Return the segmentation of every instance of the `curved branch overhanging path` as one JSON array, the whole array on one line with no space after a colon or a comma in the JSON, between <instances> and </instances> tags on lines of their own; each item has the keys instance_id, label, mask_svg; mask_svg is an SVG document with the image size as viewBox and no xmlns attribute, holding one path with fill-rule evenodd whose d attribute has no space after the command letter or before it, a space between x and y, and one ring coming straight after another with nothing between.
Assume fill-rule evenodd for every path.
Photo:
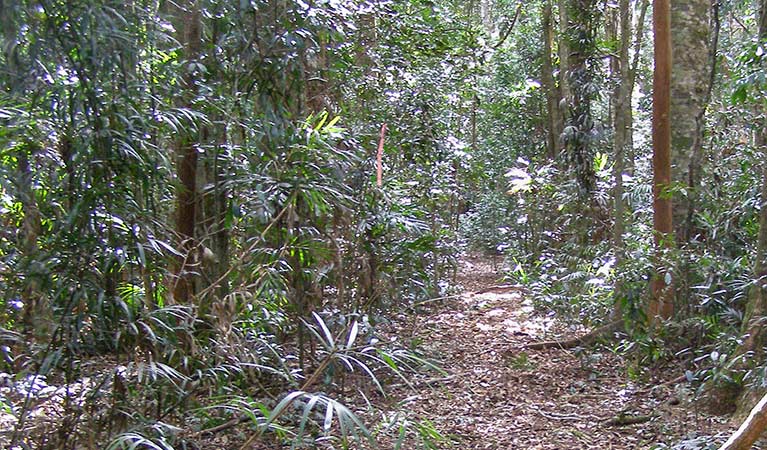
<instances>
[{"instance_id":1,"label":"curved branch overhanging path","mask_svg":"<svg viewBox=\"0 0 767 450\"><path fill-rule=\"evenodd\" d=\"M463 262L460 282L468 293L430 308L396 327L398 338L420 344L424 353L438 360L447 372L445 377L423 378L416 382L417 394L403 389L400 401L390 408L405 413L411 418L431 421L437 429L453 438L455 446L443 448L481 449L650 449L657 443L673 444L700 435L720 435L723 442L727 436L726 418L707 416L689 401L692 394L686 384L662 383L650 384L629 381L625 361L605 349L567 350L556 349L526 350L525 345L537 341L572 337L563 335L564 328L553 319L534 313L530 301L520 289L482 289L495 284L495 277L489 264L478 259ZM679 374L671 370L661 375L662 380L672 379Z\"/></svg>"}]
</instances>

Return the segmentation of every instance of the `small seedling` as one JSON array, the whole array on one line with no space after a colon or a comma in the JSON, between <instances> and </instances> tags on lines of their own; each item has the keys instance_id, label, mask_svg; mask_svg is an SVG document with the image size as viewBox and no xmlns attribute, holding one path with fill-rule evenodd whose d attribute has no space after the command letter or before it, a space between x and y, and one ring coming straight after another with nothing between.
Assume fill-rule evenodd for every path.
<instances>
[{"instance_id":1,"label":"small seedling","mask_svg":"<svg viewBox=\"0 0 767 450\"><path fill-rule=\"evenodd\" d=\"M522 352L516 355L508 354L508 366L513 369L518 370L530 370L534 368L526 352Z\"/></svg>"}]
</instances>

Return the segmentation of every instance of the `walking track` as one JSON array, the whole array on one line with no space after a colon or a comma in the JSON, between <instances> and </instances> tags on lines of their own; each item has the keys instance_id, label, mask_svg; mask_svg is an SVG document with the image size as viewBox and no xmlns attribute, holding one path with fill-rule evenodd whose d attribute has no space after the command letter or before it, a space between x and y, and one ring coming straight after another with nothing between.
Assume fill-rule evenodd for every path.
<instances>
[{"instance_id":1,"label":"walking track","mask_svg":"<svg viewBox=\"0 0 767 450\"><path fill-rule=\"evenodd\" d=\"M467 293L441 303L435 303L415 317L405 317L393 332L399 339L418 344L424 353L438 361L447 375L416 382L416 392L403 390L397 402L389 407L416 420L427 420L453 443L440 442L438 448L483 449L633 449L670 448L681 441L687 441L683 449L707 449L705 436L719 435L715 442L723 441L728 429L725 418L708 416L697 408L689 385L685 382L668 382L683 373L670 368L655 374L659 379L651 383L646 374L630 382L626 362L607 348L527 350L525 344L560 337L571 337L572 333L552 318L533 311L531 300L522 290L511 287L488 289L498 282L489 264L474 260L464 262L459 279Z\"/></svg>"}]
</instances>

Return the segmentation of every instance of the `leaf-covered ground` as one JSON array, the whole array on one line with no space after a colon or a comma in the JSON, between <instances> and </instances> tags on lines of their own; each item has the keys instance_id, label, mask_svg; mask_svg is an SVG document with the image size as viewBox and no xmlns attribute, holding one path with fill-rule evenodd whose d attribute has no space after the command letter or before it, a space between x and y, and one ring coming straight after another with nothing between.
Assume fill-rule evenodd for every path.
<instances>
[{"instance_id":1,"label":"leaf-covered ground","mask_svg":"<svg viewBox=\"0 0 767 450\"><path fill-rule=\"evenodd\" d=\"M533 310L530 299L519 289L511 287L488 288L497 284L490 264L479 260L464 261L459 280L465 291L463 295L432 306L415 317L406 317L392 330L399 338L420 344L422 351L438 360L447 373L443 377L423 380L415 393L403 390L393 408L411 417L429 421L452 442L453 448L474 449L628 449L666 448L705 449L724 440L730 430L727 418L707 415L693 400L692 387L685 381L678 381L682 371L669 368L630 380L627 361L604 347L572 350L526 350L525 344L560 337L567 338L577 331L567 330L555 321ZM452 448L448 442L440 442L437 448Z\"/></svg>"},{"instance_id":2,"label":"leaf-covered ground","mask_svg":"<svg viewBox=\"0 0 767 450\"><path fill-rule=\"evenodd\" d=\"M423 373L406 382L395 377L382 378L387 396L378 395L369 382L356 385L342 401L374 428L381 449L396 449L400 431L396 425L387 430L381 423L409 423L399 448L405 450L420 448L445 449L636 449L673 448L681 450L714 449L731 431L727 417L711 416L699 408L693 389L674 365L630 376L632 365L604 345L586 349L564 350L529 350L526 345L537 341L571 337L584 331L570 329L547 314L533 309L531 297L518 287L499 285L491 263L482 259L466 259L462 264L457 281L464 293L420 305L416 314L410 311L397 314L381 336L402 347L415 348L426 357L437 362L444 372ZM178 431L198 449L236 448L261 450L282 448L277 444L255 439L252 423L246 423L201 436L192 423ZM40 386L48 400L39 403L30 415L28 426L41 431L56 429L63 397L87 388L85 379L67 389L54 386ZM16 419L6 411L0 411L0 447L7 444ZM11 385L0 380L0 395L11 398ZM109 378L113 370L107 360L102 362L100 372ZM328 443L320 448L334 448ZM354 392L365 392L364 398Z\"/></svg>"}]
</instances>

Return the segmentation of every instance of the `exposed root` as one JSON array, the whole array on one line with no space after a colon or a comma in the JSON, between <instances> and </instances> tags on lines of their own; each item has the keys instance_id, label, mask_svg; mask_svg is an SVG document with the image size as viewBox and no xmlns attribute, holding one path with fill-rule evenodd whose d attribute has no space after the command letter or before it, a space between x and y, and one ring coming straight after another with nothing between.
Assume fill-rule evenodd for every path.
<instances>
[{"instance_id":1,"label":"exposed root","mask_svg":"<svg viewBox=\"0 0 767 450\"><path fill-rule=\"evenodd\" d=\"M765 395L751 411L749 415L736 432L728 439L726 443L721 446L719 450L746 450L751 448L754 443L764 432L767 427L767 395Z\"/></svg>"},{"instance_id":2,"label":"exposed root","mask_svg":"<svg viewBox=\"0 0 767 450\"><path fill-rule=\"evenodd\" d=\"M570 339L562 340L536 342L525 345L525 348L535 350L554 348L565 349L570 349L581 346L588 346L594 343L601 337L612 333L621 329L623 325L623 320L618 320L597 328L582 336Z\"/></svg>"}]
</instances>

